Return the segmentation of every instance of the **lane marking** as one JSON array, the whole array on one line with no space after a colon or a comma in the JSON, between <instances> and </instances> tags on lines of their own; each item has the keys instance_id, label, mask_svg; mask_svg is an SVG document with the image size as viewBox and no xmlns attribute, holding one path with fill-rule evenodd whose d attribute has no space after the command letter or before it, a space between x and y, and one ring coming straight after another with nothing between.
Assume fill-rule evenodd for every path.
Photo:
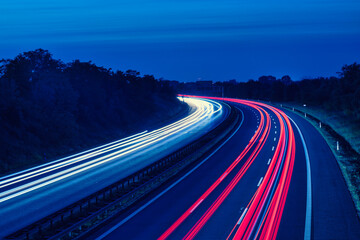
<instances>
[{"instance_id":1,"label":"lane marking","mask_svg":"<svg viewBox=\"0 0 360 240\"><path fill-rule=\"evenodd\" d=\"M202 203L204 199L202 199L191 209L190 213L191 213Z\"/></svg>"},{"instance_id":2,"label":"lane marking","mask_svg":"<svg viewBox=\"0 0 360 240\"><path fill-rule=\"evenodd\" d=\"M221 177L219 181L222 181L228 174L228 172L225 172Z\"/></svg>"},{"instance_id":3,"label":"lane marking","mask_svg":"<svg viewBox=\"0 0 360 240\"><path fill-rule=\"evenodd\" d=\"M307 147L302 133L300 129L293 119L288 116L289 119L293 122L299 133L303 146L306 160L307 174L307 191L306 208L305 225L304 236L304 240L310 240L311 238L311 228L312 200L312 196L311 175L311 168L309 156Z\"/></svg>"},{"instance_id":4,"label":"lane marking","mask_svg":"<svg viewBox=\"0 0 360 240\"><path fill-rule=\"evenodd\" d=\"M273 145L272 150L273 152L275 148L275 147Z\"/></svg>"},{"instance_id":5,"label":"lane marking","mask_svg":"<svg viewBox=\"0 0 360 240\"><path fill-rule=\"evenodd\" d=\"M259 187L263 180L263 177L261 177L257 185L257 187Z\"/></svg>"},{"instance_id":6,"label":"lane marking","mask_svg":"<svg viewBox=\"0 0 360 240\"><path fill-rule=\"evenodd\" d=\"M236 134L242 125L243 123L244 118L244 114L242 110L236 107L240 111L242 115L242 119L240 124L234 133L233 133L217 148L207 157L187 173L156 196L145 204L136 210L131 214L114 226L95 239L96 240L100 240L104 238L128 221L143 210L162 196L174 187L192 173L197 169L210 158L220 149Z\"/></svg>"},{"instance_id":7,"label":"lane marking","mask_svg":"<svg viewBox=\"0 0 360 240\"><path fill-rule=\"evenodd\" d=\"M276 137L274 137L274 141L276 141Z\"/></svg>"},{"instance_id":8,"label":"lane marking","mask_svg":"<svg viewBox=\"0 0 360 240\"><path fill-rule=\"evenodd\" d=\"M267 163L267 165L269 165L271 161L271 159L270 157Z\"/></svg>"},{"instance_id":9,"label":"lane marking","mask_svg":"<svg viewBox=\"0 0 360 240\"><path fill-rule=\"evenodd\" d=\"M245 209L237 223L237 225L241 225L240 224L242 221L244 217L248 210L248 208L245 208Z\"/></svg>"}]
</instances>

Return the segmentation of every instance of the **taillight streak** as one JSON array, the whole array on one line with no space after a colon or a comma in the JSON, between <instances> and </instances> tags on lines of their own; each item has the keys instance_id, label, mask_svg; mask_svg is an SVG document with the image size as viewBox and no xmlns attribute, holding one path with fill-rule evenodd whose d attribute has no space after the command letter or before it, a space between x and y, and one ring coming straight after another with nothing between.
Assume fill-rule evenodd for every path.
<instances>
[{"instance_id":1,"label":"taillight streak","mask_svg":"<svg viewBox=\"0 0 360 240\"><path fill-rule=\"evenodd\" d=\"M236 175L225 189L210 207L200 219L186 235L183 239L193 239L206 223L209 219L223 202L235 187L242 178L251 165L254 161L258 155L265 143L265 141L259 142L254 151ZM271 123L270 118L267 112L265 112L267 117L267 121L265 130L263 134L265 140L268 137L270 129Z\"/></svg>"},{"instance_id":2,"label":"taillight streak","mask_svg":"<svg viewBox=\"0 0 360 240\"><path fill-rule=\"evenodd\" d=\"M281 173L273 175L272 179L279 174L281 174L279 182L276 186L276 190L274 195L270 198L271 202L267 207L268 208L264 218L262 218L261 222L260 231L256 233L254 238L257 239L260 233L260 239L275 239L277 234L288 191L291 179L293 168L295 156L295 147L294 136L293 131L288 118L284 113L275 109L271 107L278 117L280 113L282 117L278 119L281 120L281 128L284 128L283 120L285 120L287 129L289 143L287 148L285 160L283 161L278 161L277 166L280 163L284 162ZM247 212L245 218L251 219L250 224L246 225L245 220L242 223L235 235L233 239L249 239L251 235L251 231L254 229L255 223L254 219L258 219L258 214L256 217L247 215L255 210L258 206L251 203ZM270 166L267 175L271 175ZM270 190L270 185L267 184L268 190ZM284 135L282 133L281 137L282 139ZM259 189L260 191L264 189ZM263 187L265 188L265 184Z\"/></svg>"},{"instance_id":3,"label":"taillight streak","mask_svg":"<svg viewBox=\"0 0 360 240\"><path fill-rule=\"evenodd\" d=\"M228 237L229 239L235 231L234 239L247 239L251 238L270 239L275 239L277 234L285 204L287 195L289 188L295 160L295 140L293 130L289 120L283 112L275 108L265 104L259 103L255 103L258 106L267 108L274 112L279 120L280 126L280 137L274 155L263 180ZM207 221L220 205L235 186L240 179L239 172L221 194L187 234L184 239L193 239ZM253 107L255 106L254 102L243 100L229 99L210 97L205 97L211 99L228 101L240 103ZM244 165L240 171L249 166L249 159ZM259 144L264 139L260 138ZM246 169L242 174L246 173Z\"/></svg>"},{"instance_id":4,"label":"taillight streak","mask_svg":"<svg viewBox=\"0 0 360 240\"><path fill-rule=\"evenodd\" d=\"M233 239L248 239L251 235L256 225L260 215L264 207L266 199L268 198L271 188L274 184L277 174L279 171L281 163L281 159L283 158L285 149L285 135L284 126L280 117L280 138L272 161L266 173L262 183L259 188L255 198L252 202L248 207L248 211L237 231Z\"/></svg>"},{"instance_id":5,"label":"taillight streak","mask_svg":"<svg viewBox=\"0 0 360 240\"><path fill-rule=\"evenodd\" d=\"M251 106L259 111L261 118L259 126L254 135L249 142L249 143L245 148L235 160L227 169L210 187L196 202L167 229L158 239L165 239L188 217L200 204L203 200L207 198L222 181L238 164L249 151L253 146L258 139L264 139L265 135L268 136L269 129L270 119L267 113L265 111L267 122L266 129L260 137L261 132L264 127L264 116L260 108L255 105L251 104L246 104ZM247 166L246 169L250 166L252 162L251 159L253 159L255 154L258 153L259 146L265 142L260 140L252 154L249 158L247 162L245 162L244 166Z\"/></svg>"},{"instance_id":6,"label":"taillight streak","mask_svg":"<svg viewBox=\"0 0 360 240\"><path fill-rule=\"evenodd\" d=\"M288 127L289 133L289 142L290 150L287 152L286 161L282 175L274 196L271 202L271 208L268 210L265 224L264 225L264 229L260 235L260 239L275 239L277 234L286 199L290 184L292 174L295 160L295 139L293 130L289 120L285 114L281 111L279 111L284 118Z\"/></svg>"}]
</instances>

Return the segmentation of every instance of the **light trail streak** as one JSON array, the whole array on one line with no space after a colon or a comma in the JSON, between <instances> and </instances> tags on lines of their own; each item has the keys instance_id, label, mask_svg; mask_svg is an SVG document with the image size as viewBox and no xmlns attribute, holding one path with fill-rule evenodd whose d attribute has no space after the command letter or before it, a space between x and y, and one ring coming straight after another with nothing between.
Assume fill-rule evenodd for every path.
<instances>
[{"instance_id":1,"label":"light trail streak","mask_svg":"<svg viewBox=\"0 0 360 240\"><path fill-rule=\"evenodd\" d=\"M263 210L267 199L269 199L269 195L271 191L271 186L273 186L276 180L277 173L279 170L281 165L285 150L286 143L285 141L285 135L284 126L280 120L281 134L280 140L278 145L273 159L277 159L277 161L273 161L268 170L264 178L263 183L260 188L252 202L248 206L249 210L245 217L243 222L239 227L233 239L245 239L249 239L251 235L256 227L261 214Z\"/></svg>"},{"instance_id":2,"label":"light trail streak","mask_svg":"<svg viewBox=\"0 0 360 240\"><path fill-rule=\"evenodd\" d=\"M190 105L194 106L196 109L192 114L176 122L154 131L148 132L147 131L107 144L98 147L87 151L64 158L55 161L47 164L7 176L0 179L0 188L8 188L14 185L13 187L0 193L0 203L48 185L85 171L113 160L123 161L124 157L147 148L154 146L160 142L171 138L183 131L190 131L200 126L205 119L215 119L221 115L223 111L221 104L211 100L205 100L186 98L185 101Z\"/></svg>"},{"instance_id":3,"label":"light trail streak","mask_svg":"<svg viewBox=\"0 0 360 240\"><path fill-rule=\"evenodd\" d=\"M254 161L259 153L265 142L260 140L255 149L250 156L243 166L240 170L220 195L210 207L200 219L185 236L184 239L193 239L206 223L215 212L225 200L241 179ZM271 121L270 123L269 116L266 111L267 120L266 127L263 133L267 138L269 134Z\"/></svg>"},{"instance_id":4,"label":"light trail streak","mask_svg":"<svg viewBox=\"0 0 360 240\"><path fill-rule=\"evenodd\" d=\"M130 215L117 224L97 238L96 239L96 240L100 240L104 238L121 226L132 218L139 213L158 199L175 186L182 181L200 167L230 140L238 131L242 125L242 124L244 120L244 116L243 112L239 109L242 115L242 119L241 122L235 131L219 146L209 155L183 176L160 193L145 204L136 210Z\"/></svg>"},{"instance_id":5,"label":"light trail streak","mask_svg":"<svg viewBox=\"0 0 360 240\"><path fill-rule=\"evenodd\" d=\"M6 183L12 180L15 180L22 177L23 176L28 176L29 172L31 173L38 172L38 170L36 169L46 168L46 166L53 165L56 163L67 160L68 159L74 158L80 155L83 155L90 152L93 152L98 149L104 148L108 146L113 145L126 140L143 134L147 132L147 130L142 132L116 141L87 150L76 154L59 159L48 163L44 164L28 169L18 172L8 175L4 176L0 178L0 184Z\"/></svg>"},{"instance_id":6,"label":"light trail streak","mask_svg":"<svg viewBox=\"0 0 360 240\"><path fill-rule=\"evenodd\" d=\"M271 148L275 155L267 161L268 168L264 177L259 181L258 188L247 206L227 238L240 239L245 239L256 238L263 239L275 239L277 234L288 191L290 184L295 158L295 141L293 129L288 118L282 111L265 104L250 101L224 98L206 97L210 99L227 101L239 103L253 108L261 113L261 118L260 125L244 150L248 150L252 147L253 143L259 140L256 148L253 151L251 155L236 175L212 204L184 237L184 239L193 239L207 222L212 215L220 206L226 198L235 187L259 153L267 139L270 131L271 118L265 109L272 111L279 121L279 140L276 147ZM189 215L193 212L233 169L232 166L240 161L242 153L232 164L196 202L158 238L165 239L170 236ZM264 130L262 125L264 114L266 117L266 126ZM259 131L264 131L262 137L259 138Z\"/></svg>"},{"instance_id":7,"label":"light trail streak","mask_svg":"<svg viewBox=\"0 0 360 240\"><path fill-rule=\"evenodd\" d=\"M221 176L212 185L188 210L159 237L159 239L166 239L175 229L179 227L179 225L194 211L192 211L195 206L197 207L202 201L208 197L221 182L228 173L232 171L243 158L250 150L258 139L264 139L265 135L267 137L269 132L270 126L270 122L268 114L266 112L266 120L267 118L266 126L264 126L264 115L262 111L256 105L251 104L249 105L253 107L259 112L261 117L260 124L254 135L251 139L246 147L235 160ZM264 142L265 141L259 141L251 155L244 165L238 180L242 177L243 173L248 169ZM200 228L205 224L204 220L197 225L202 225ZM261 137L259 136L263 130Z\"/></svg>"},{"instance_id":8,"label":"light trail streak","mask_svg":"<svg viewBox=\"0 0 360 240\"><path fill-rule=\"evenodd\" d=\"M234 236L233 239L248 239L252 238L257 239L275 239L279 226L286 199L287 193L289 188L295 157L295 149L294 134L288 118L283 112L269 106L269 107L277 116L280 121L280 133L281 135L277 149L273 159L277 159L277 161L272 161L270 166L264 178L263 183L260 187L253 200L248 206L249 210L247 212L245 217ZM277 154L280 146L282 146L280 154Z\"/></svg>"}]
</instances>

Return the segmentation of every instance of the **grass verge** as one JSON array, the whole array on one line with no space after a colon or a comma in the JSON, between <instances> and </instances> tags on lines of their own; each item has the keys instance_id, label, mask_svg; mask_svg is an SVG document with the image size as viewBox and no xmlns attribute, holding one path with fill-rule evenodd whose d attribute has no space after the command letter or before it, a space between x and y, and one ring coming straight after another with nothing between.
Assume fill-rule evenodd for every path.
<instances>
[{"instance_id":1,"label":"grass verge","mask_svg":"<svg viewBox=\"0 0 360 240\"><path fill-rule=\"evenodd\" d=\"M282 107L289 109L293 111L307 120L317 129L327 142L336 158L356 208L359 219L360 217L360 156L359 152L360 130L358 125L354 126L354 121L350 119L346 119L341 114L337 115L334 113L327 113L322 110L315 109L308 107L300 107L296 105L279 105ZM343 122L339 121L343 118Z\"/></svg>"}]
</instances>

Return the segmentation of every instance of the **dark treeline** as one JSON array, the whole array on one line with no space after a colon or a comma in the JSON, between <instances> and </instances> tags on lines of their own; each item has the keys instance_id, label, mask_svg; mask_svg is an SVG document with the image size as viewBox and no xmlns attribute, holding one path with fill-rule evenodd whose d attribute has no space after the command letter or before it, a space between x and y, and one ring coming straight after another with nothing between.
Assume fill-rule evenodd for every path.
<instances>
[{"instance_id":1,"label":"dark treeline","mask_svg":"<svg viewBox=\"0 0 360 240\"><path fill-rule=\"evenodd\" d=\"M80 150L82 143L85 148L129 133L129 129L140 129L150 123L160 119L161 117L166 118L180 110L181 106L174 91L169 88L166 83L157 80L151 75L140 76L138 72L131 70L125 72L119 71L114 72L109 69L97 66L90 62L82 62L76 60L68 64L56 59L46 50L38 49L20 54L13 59L1 60L0 67L0 173L22 166L45 161L62 154L67 154L75 150Z\"/></svg>"},{"instance_id":2,"label":"dark treeline","mask_svg":"<svg viewBox=\"0 0 360 240\"><path fill-rule=\"evenodd\" d=\"M285 76L280 79L270 76L262 76L257 81L251 80L247 82L235 83L232 81L221 83L219 82L214 84L220 91L223 86L225 97L233 97L247 99L257 99L275 102L291 102L319 107L321 107L328 111L340 111L346 115L358 120L360 123L360 64L353 64L343 66L341 71L338 77L307 79L300 81L292 81L289 76Z\"/></svg>"}]
</instances>

